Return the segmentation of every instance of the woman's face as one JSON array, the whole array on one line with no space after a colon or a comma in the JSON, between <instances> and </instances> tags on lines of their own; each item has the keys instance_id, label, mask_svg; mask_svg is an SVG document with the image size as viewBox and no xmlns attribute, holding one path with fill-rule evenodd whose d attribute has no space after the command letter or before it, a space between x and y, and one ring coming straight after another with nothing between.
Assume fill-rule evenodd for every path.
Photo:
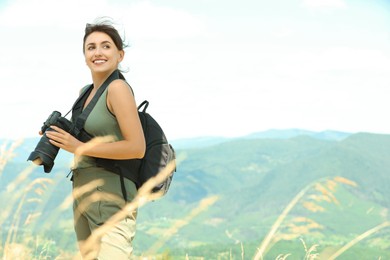
<instances>
[{"instance_id":1,"label":"woman's face","mask_svg":"<svg viewBox=\"0 0 390 260\"><path fill-rule=\"evenodd\" d=\"M119 63L123 60L124 52L119 50L118 49L112 40L110 36L105 33L101 32L93 32L86 38L84 47L85 53L85 60L87 65L92 72L110 72L118 68Z\"/></svg>"}]
</instances>

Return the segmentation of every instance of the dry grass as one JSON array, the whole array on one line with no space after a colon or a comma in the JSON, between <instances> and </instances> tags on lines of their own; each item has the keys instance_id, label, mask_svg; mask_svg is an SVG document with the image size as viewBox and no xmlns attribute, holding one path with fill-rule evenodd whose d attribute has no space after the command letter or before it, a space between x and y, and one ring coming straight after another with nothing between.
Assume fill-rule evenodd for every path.
<instances>
[{"instance_id":1,"label":"dry grass","mask_svg":"<svg viewBox=\"0 0 390 260\"><path fill-rule=\"evenodd\" d=\"M125 205L123 209L106 221L104 225L101 226L93 232L89 238L85 241L84 246L90 253L90 255L95 255L99 242L106 232L108 231L119 222L124 219L132 212L146 204L147 202L155 200L161 197L163 194L153 193L151 192L154 187L166 179L175 167L175 163L170 163L164 170L154 177L148 180L138 191L137 195L132 201ZM91 196L93 200L99 200L99 196ZM78 191L76 189L76 197ZM75 257L79 258L80 256ZM86 206L87 204L83 205Z\"/></svg>"},{"instance_id":2,"label":"dry grass","mask_svg":"<svg viewBox=\"0 0 390 260\"><path fill-rule=\"evenodd\" d=\"M0 177L3 172L5 165L15 156L14 151L15 149L23 143L23 140L21 139L16 141L15 141L10 144L10 146L8 142L5 142L1 145L0 150Z\"/></svg>"},{"instance_id":3,"label":"dry grass","mask_svg":"<svg viewBox=\"0 0 390 260\"><path fill-rule=\"evenodd\" d=\"M189 224L191 220L197 216L197 215L206 210L211 206L219 199L218 196L211 196L211 197L203 199L200 201L199 206L192 210L187 216L182 219L176 221L169 229L164 232L163 236L161 236L159 240L154 243L145 253L144 255L148 256L149 255L155 255L162 246L175 234L183 227L188 224Z\"/></svg>"},{"instance_id":4,"label":"dry grass","mask_svg":"<svg viewBox=\"0 0 390 260\"><path fill-rule=\"evenodd\" d=\"M309 234L314 230L319 230L323 228L321 224L304 217L297 217L290 219L288 223L284 223L292 209L298 205L302 205L306 209L312 212L322 212L326 210L321 203L331 203L337 205L341 204L335 196L337 185L345 185L357 187L357 183L342 177L334 177L334 178L317 181L306 186L290 201L278 217L257 249L252 259L263 259L271 247L279 241L284 240L300 239L305 253L304 260L325 259L336 259L355 245L373 234L390 226L390 222L387 221L359 235L333 253L323 258L326 254L318 253L318 244L308 247L301 236ZM52 242L38 236L29 236L21 231L21 227L34 226L41 214L39 210L29 213L25 219L21 218L21 210L27 205L38 205L43 203L42 196L50 192L50 187L54 185L53 179L45 178L39 178L29 182L29 176L37 166L31 165L18 174L12 183L8 184L5 191L0 193L0 199L8 203L2 203L2 210L0 214L0 223L1 227L7 220L12 219L10 227L7 231L6 238L0 251L3 260L14 259L54 259L50 252L50 247ZM86 242L86 246L93 251L103 235L113 226L127 216L131 212L143 206L149 202L160 198L161 194L151 193L152 188L166 178L175 165L171 164L166 169L139 189L138 193L134 200L126 205L122 211L112 217L107 223L96 230ZM151 245L149 249L140 256L134 256L133 259L170 259L169 255L158 255L159 250L177 233L197 216L211 207L218 200L218 196L213 196L201 200L198 206L191 211L187 216L174 222L155 243ZM79 189L74 189L52 213L48 220L53 224L58 217L72 206L73 198L99 185L99 180ZM15 156L14 151L22 141L18 141L11 144L7 143L0 146L0 177L8 162ZM59 252L55 259L73 260L80 259L80 255L74 252ZM233 234L226 230L226 235L241 247L241 259L245 259L244 243L233 236ZM231 249L218 254L217 259L234 259ZM91 202L100 200L99 196L91 196L89 201L84 201L79 207L87 207ZM287 253L278 255L275 259L280 260L288 259L293 254ZM204 257L190 257L188 254L182 258L189 259L207 259ZM22 235L25 239L19 240Z\"/></svg>"},{"instance_id":5,"label":"dry grass","mask_svg":"<svg viewBox=\"0 0 390 260\"><path fill-rule=\"evenodd\" d=\"M315 253L318 246L317 244L313 245L309 248L308 249L305 242L301 237L300 239L304 247L305 253L305 255L304 260L312 260L316 259L319 255L318 253Z\"/></svg>"},{"instance_id":6,"label":"dry grass","mask_svg":"<svg viewBox=\"0 0 390 260\"><path fill-rule=\"evenodd\" d=\"M386 228L390 226L390 222L389 221L385 221L385 222L361 234L349 242L326 259L330 260L334 260L352 247L356 244L362 240L375 233L382 229Z\"/></svg>"},{"instance_id":7,"label":"dry grass","mask_svg":"<svg viewBox=\"0 0 390 260\"><path fill-rule=\"evenodd\" d=\"M302 200L302 206L313 212L323 211L326 209L317 203L320 202L326 202L340 204L334 194L335 189L338 183L340 183L356 187L356 183L345 178L337 176L331 179L325 179L311 183L306 186L293 198L278 217L265 237L258 248L256 253L253 258L255 260L263 259L264 256L269 248L278 241L283 239L286 240L290 240L298 237L303 234L308 233L312 229L321 228L321 225L311 220L306 219L304 220L310 224L305 226L297 226L290 222L290 233L286 233L277 235L277 232L291 210ZM306 252L306 259L315 259L312 257L317 257L317 254L313 255L311 252L316 248L314 246L308 250L304 243L304 247ZM306 198L309 200L303 200L309 191L314 191L316 194L311 194ZM285 259L290 255L279 255L278 259Z\"/></svg>"},{"instance_id":8,"label":"dry grass","mask_svg":"<svg viewBox=\"0 0 390 260\"><path fill-rule=\"evenodd\" d=\"M29 182L29 175L38 167L34 164L32 164L16 176L17 177L7 186L6 192L1 193L1 199L8 202L1 212L0 219L0 224L3 224L6 220L13 219L8 231L4 247L0 249L3 254L3 259L32 259L33 249L23 244L17 243L17 237L22 235L18 233L20 227L24 225L32 225L35 221L40 216L41 212L31 212L23 222L21 212L26 203L38 203L42 202L40 198L47 191L48 185L53 185L53 180L48 178L39 178ZM86 242L86 247L90 247L93 250L106 231L124 218L128 216L128 212L132 212L136 209L141 207L146 203L160 198L164 194L160 193L151 193L153 187L165 180L172 171L176 167L175 163L171 163L163 171L143 185L138 191L137 195L133 201L129 203L117 214L113 216L107 222L94 232ZM168 230L167 235L163 237L152 246L148 252L153 253L157 251L165 242L181 228L188 223L197 215L217 201L217 196L204 199L200 202L199 207L193 210L186 218L179 220ZM78 189L74 189L72 194L66 197L49 219L53 219L53 224L56 218L62 212L69 209L73 201L73 197L76 197L97 186L102 184L97 180ZM2 174L5 166L14 156L14 149L23 142L19 141L9 145L6 143L1 146L0 151L0 174ZM89 197L90 201L84 201L79 207L87 207L90 203L102 199L97 195ZM66 253L62 256L58 256L58 259L80 259L79 253L71 257ZM45 246L43 246L42 250L39 254L38 259L46 259ZM35 244L41 244L38 238ZM35 197L31 196L31 192L38 196Z\"/></svg>"},{"instance_id":9,"label":"dry grass","mask_svg":"<svg viewBox=\"0 0 390 260\"><path fill-rule=\"evenodd\" d=\"M244 246L243 242L238 239L233 237L233 233L232 235L228 230L225 230L225 234L231 239L235 241L235 244L239 244L240 245L241 253L241 259L243 260L245 259L245 255Z\"/></svg>"}]
</instances>

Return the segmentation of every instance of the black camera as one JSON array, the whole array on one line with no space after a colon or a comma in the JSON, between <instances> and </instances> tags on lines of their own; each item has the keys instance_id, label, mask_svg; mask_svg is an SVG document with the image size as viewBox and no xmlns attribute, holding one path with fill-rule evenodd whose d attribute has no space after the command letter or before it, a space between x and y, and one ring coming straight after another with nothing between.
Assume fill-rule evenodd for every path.
<instances>
[{"instance_id":1,"label":"black camera","mask_svg":"<svg viewBox=\"0 0 390 260\"><path fill-rule=\"evenodd\" d=\"M55 131L49 127L53 125L60 128L73 135L74 128L72 122L65 118L61 116L61 113L57 111L54 111L43 124L41 128L42 136L35 149L30 155L27 160L32 162L38 165L43 165L45 173L49 173L51 171L54 165L54 161L58 153L59 148L53 145L49 142L49 138L46 135L46 131Z\"/></svg>"}]
</instances>

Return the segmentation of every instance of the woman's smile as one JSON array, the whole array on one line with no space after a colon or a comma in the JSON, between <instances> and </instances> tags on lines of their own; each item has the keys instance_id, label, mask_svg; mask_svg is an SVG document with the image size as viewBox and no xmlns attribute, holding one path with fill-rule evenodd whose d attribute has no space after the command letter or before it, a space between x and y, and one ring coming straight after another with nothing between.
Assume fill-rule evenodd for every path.
<instances>
[{"instance_id":1,"label":"woman's smile","mask_svg":"<svg viewBox=\"0 0 390 260\"><path fill-rule=\"evenodd\" d=\"M92 62L95 64L102 64L108 61L104 59L97 59Z\"/></svg>"}]
</instances>

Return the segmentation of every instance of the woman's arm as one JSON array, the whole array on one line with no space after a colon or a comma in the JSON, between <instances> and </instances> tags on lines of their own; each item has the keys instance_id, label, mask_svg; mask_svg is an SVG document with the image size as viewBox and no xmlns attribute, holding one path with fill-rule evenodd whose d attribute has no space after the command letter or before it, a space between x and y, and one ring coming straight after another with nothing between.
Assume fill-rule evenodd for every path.
<instances>
[{"instance_id":1,"label":"woman's arm","mask_svg":"<svg viewBox=\"0 0 390 260\"><path fill-rule=\"evenodd\" d=\"M97 138L88 143L84 143L78 140L68 133L61 129L54 126L52 128L58 132L47 133L51 143L61 148L77 155L83 155L102 158L113 159L124 159L143 158L146 148L144 136L137 109L134 97L128 85L123 80L115 80L108 86L107 101L107 105L110 111L116 116L122 135L124 139L120 141L109 142L105 141L99 142L99 139L104 140L104 138Z\"/></svg>"}]
</instances>

